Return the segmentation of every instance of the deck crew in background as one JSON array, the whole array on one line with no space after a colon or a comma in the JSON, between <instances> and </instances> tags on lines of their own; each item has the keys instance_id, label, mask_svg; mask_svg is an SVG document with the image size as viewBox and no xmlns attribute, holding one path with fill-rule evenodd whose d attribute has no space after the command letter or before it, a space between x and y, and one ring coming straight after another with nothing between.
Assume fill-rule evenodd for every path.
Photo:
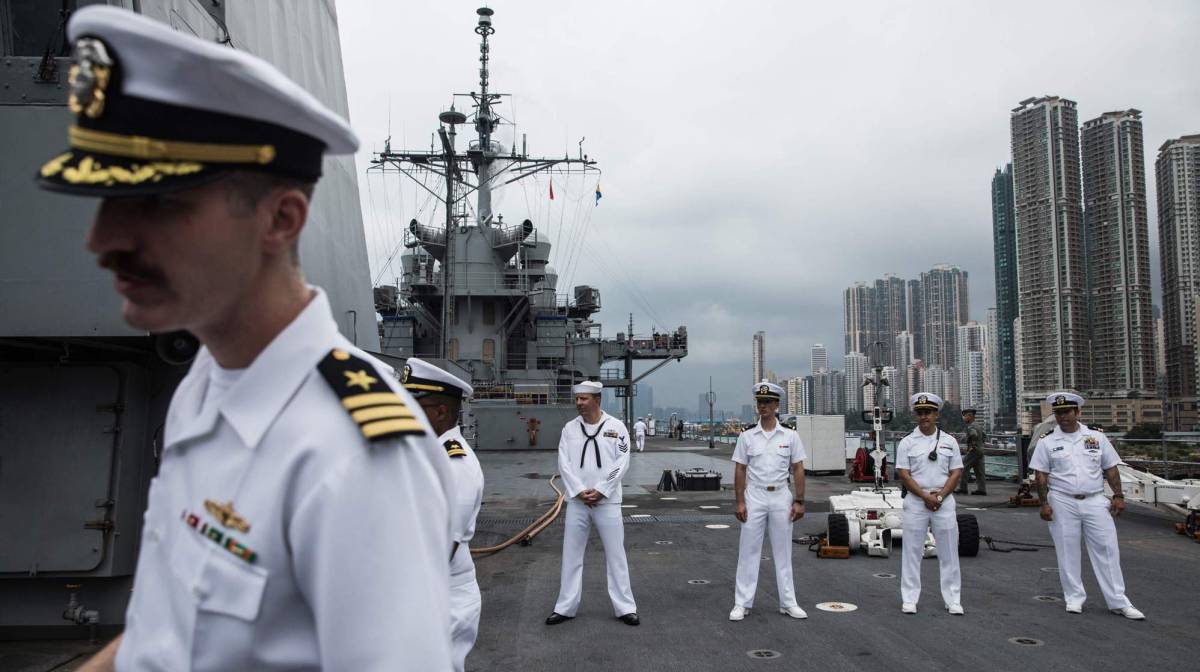
<instances>
[{"instance_id":1,"label":"deck crew in background","mask_svg":"<svg viewBox=\"0 0 1200 672\"><path fill-rule=\"evenodd\" d=\"M572 388L579 417L564 425L559 444L559 469L566 489L567 509L565 518L560 590L554 610L546 620L546 625L556 625L575 617L581 599L583 562L590 529L595 525L603 545L607 569L607 585L615 616L628 625L638 625L640 621L631 588L625 551L621 504L622 498L622 478L629 465L630 440L627 429L621 421L600 410L602 384L586 380Z\"/></svg>"},{"instance_id":2,"label":"deck crew in background","mask_svg":"<svg viewBox=\"0 0 1200 672\"><path fill-rule=\"evenodd\" d=\"M637 452L643 452L644 448L647 429L647 425L640 416L634 424L634 431L636 442Z\"/></svg>"},{"instance_id":3,"label":"deck crew in background","mask_svg":"<svg viewBox=\"0 0 1200 672\"><path fill-rule=\"evenodd\" d=\"M792 523L805 515L805 450L797 433L781 425L776 414L784 391L779 385L763 381L753 387L759 421L739 435L732 458L735 463L736 518L742 522L736 578L735 604L729 615L731 621L740 621L753 606L759 572L764 532L769 533L776 576L780 612L800 620L808 615L798 604L795 595L792 565ZM789 475L794 489L789 489Z\"/></svg>"},{"instance_id":4,"label":"deck crew in background","mask_svg":"<svg viewBox=\"0 0 1200 672\"><path fill-rule=\"evenodd\" d=\"M85 242L101 266L113 272L125 320L143 334L188 330L202 345L171 400L163 430L161 462L150 487L125 631L84 666L84 670L445 670L451 668L448 577L450 464L416 404L390 372L340 333L324 291L305 283L297 251L325 154L352 154L359 144L348 124L268 63L240 49L201 39L124 9L91 5L72 14L66 31L76 53L70 76L70 147L42 166L37 178L45 189L102 198Z\"/></svg>"},{"instance_id":5,"label":"deck crew in background","mask_svg":"<svg viewBox=\"0 0 1200 672\"><path fill-rule=\"evenodd\" d=\"M1040 514L1042 519L1048 521L1054 544L1067 613L1081 613L1086 594L1081 578L1080 536L1086 541L1091 563L1108 608L1113 612L1135 620L1144 619L1144 615L1127 598L1120 564L1115 519L1126 508L1118 466L1120 458L1105 435L1077 421L1084 401L1081 396L1068 392L1057 392L1046 398L1058 423L1057 428L1039 441L1029 464L1035 473L1038 492L1042 503ZM1108 482L1113 494L1111 500L1104 498L1104 481Z\"/></svg>"},{"instance_id":6,"label":"deck crew in background","mask_svg":"<svg viewBox=\"0 0 1200 672\"><path fill-rule=\"evenodd\" d=\"M484 477L479 460L462 433L459 423L463 401L471 397L473 389L469 383L446 371L416 357L407 359L401 378L402 384L419 403L450 460L454 479L454 494L451 504L450 597L450 620L454 671L464 671L466 657L477 639L481 610L481 597L469 545L473 535L483 496Z\"/></svg>"},{"instance_id":7,"label":"deck crew in background","mask_svg":"<svg viewBox=\"0 0 1200 672\"><path fill-rule=\"evenodd\" d=\"M936 426L943 400L935 394L920 392L910 397L910 404L919 423L913 432L903 438L897 446L895 467L897 475L908 491L903 501L901 598L903 614L915 614L921 591L921 561L923 557L926 535L931 528L936 542L941 592L945 607L951 614L960 615L964 613L960 598L961 582L958 551L958 531L954 491L964 468L957 440Z\"/></svg>"},{"instance_id":8,"label":"deck crew in background","mask_svg":"<svg viewBox=\"0 0 1200 672\"><path fill-rule=\"evenodd\" d=\"M985 435L980 427L975 424L976 410L971 408L962 409L962 415L966 428L966 440L967 444L963 458L964 472L959 482L957 494L967 494L970 475L974 474L976 481L976 490L970 493L976 495L986 495L986 480L984 450Z\"/></svg>"}]
</instances>

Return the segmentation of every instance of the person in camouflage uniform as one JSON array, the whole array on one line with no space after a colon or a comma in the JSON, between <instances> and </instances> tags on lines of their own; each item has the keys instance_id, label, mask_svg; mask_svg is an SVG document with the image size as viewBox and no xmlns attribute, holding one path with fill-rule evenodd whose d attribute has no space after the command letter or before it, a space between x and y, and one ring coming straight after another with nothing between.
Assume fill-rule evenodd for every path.
<instances>
[{"instance_id":1,"label":"person in camouflage uniform","mask_svg":"<svg viewBox=\"0 0 1200 672\"><path fill-rule=\"evenodd\" d=\"M963 454L964 472L957 491L960 494L967 494L969 477L972 472L975 476L977 489L970 494L979 495L986 495L986 482L984 458L984 432L974 424L976 409L967 408L962 411L963 418L966 425L965 449Z\"/></svg>"}]
</instances>

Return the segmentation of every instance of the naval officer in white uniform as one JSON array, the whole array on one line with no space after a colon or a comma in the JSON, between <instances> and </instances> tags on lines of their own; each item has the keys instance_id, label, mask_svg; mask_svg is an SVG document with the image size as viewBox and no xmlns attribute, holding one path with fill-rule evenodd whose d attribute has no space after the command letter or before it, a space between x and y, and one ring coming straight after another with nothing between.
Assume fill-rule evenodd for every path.
<instances>
[{"instance_id":1,"label":"naval officer in white uniform","mask_svg":"<svg viewBox=\"0 0 1200 672\"><path fill-rule=\"evenodd\" d=\"M943 400L935 394L921 392L910 397L910 405L917 417L918 425L911 433L903 438L897 446L895 467L898 477L908 491L903 501L901 598L903 614L915 614L921 591L921 565L927 531L931 528L936 541L941 591L945 608L952 614L961 616L964 612L960 599L961 583L958 550L958 531L955 500L953 494L963 471L963 464L957 439L936 426Z\"/></svg>"},{"instance_id":2,"label":"naval officer in white uniform","mask_svg":"<svg viewBox=\"0 0 1200 672\"><path fill-rule=\"evenodd\" d=\"M638 452L642 452L644 448L647 430L647 425L640 416L634 424L634 431L636 442Z\"/></svg>"},{"instance_id":3,"label":"naval officer in white uniform","mask_svg":"<svg viewBox=\"0 0 1200 672\"><path fill-rule=\"evenodd\" d=\"M797 433L781 424L776 415L784 390L776 384L763 381L752 388L760 422L740 434L731 460L735 462L736 517L742 522L736 578L735 604L729 615L731 621L741 621L753 606L759 572L764 531L770 536L780 612L799 620L808 616L798 604L795 596L792 565L792 522L804 516L805 470L806 453Z\"/></svg>"},{"instance_id":4,"label":"naval officer in white uniform","mask_svg":"<svg viewBox=\"0 0 1200 672\"><path fill-rule=\"evenodd\" d=\"M1081 577L1080 540L1085 540L1095 576L1110 610L1129 619L1142 620L1145 616L1125 597L1115 520L1125 508L1118 466L1120 458L1105 435L1078 422L1079 411L1085 400L1081 396L1067 391L1050 394L1046 401L1054 412L1058 427L1039 439L1030 464L1034 472L1041 502L1040 517L1048 522L1054 542L1067 613L1081 613L1086 596ZM1104 498L1104 481L1108 482L1113 494L1111 500Z\"/></svg>"},{"instance_id":5,"label":"naval officer in white uniform","mask_svg":"<svg viewBox=\"0 0 1200 672\"><path fill-rule=\"evenodd\" d=\"M125 321L142 332L190 331L202 345L171 400L165 423L159 472L151 482L125 631L84 666L84 670L450 670L448 567L450 463L416 405L390 373L341 334L324 291L305 283L297 250L324 154L353 154L358 143L347 123L265 61L240 50L172 30L167 25L116 7L90 6L73 13L66 30L75 47L68 106L75 114L67 148L45 164L36 176L42 188L103 198L87 235L87 247L113 275Z\"/></svg>"},{"instance_id":6,"label":"naval officer in white uniform","mask_svg":"<svg viewBox=\"0 0 1200 672\"><path fill-rule=\"evenodd\" d=\"M556 625L575 617L581 599L584 556L591 526L595 526L603 544L607 569L607 585L615 616L628 625L637 626L640 622L631 587L625 551L621 504L622 498L622 478L629 465L630 444L628 431L621 421L602 411L600 406L602 386L599 382L585 381L572 388L579 417L565 424L560 437L558 462L567 497L560 590L554 610L546 620L546 625Z\"/></svg>"},{"instance_id":7,"label":"naval officer in white uniform","mask_svg":"<svg viewBox=\"0 0 1200 672\"><path fill-rule=\"evenodd\" d=\"M454 476L454 496L451 502L451 534L453 545L450 554L450 615L454 670L460 672L464 670L466 657L477 640L481 610L481 596L469 547L481 506L484 486L484 477L480 463L472 448L463 436L459 422L463 401L473 394L472 386L460 378L419 358L414 357L407 360L401 376L402 385L419 403L450 460Z\"/></svg>"}]
</instances>

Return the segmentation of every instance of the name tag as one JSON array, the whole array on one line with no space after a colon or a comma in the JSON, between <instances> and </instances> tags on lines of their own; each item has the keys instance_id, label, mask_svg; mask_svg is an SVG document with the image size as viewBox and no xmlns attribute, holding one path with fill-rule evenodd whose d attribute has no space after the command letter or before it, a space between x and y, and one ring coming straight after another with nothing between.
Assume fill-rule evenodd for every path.
<instances>
[{"instance_id":1,"label":"name tag","mask_svg":"<svg viewBox=\"0 0 1200 672\"><path fill-rule=\"evenodd\" d=\"M1065 447L1060 445L1061 446L1055 446L1051 447L1051 452L1056 452L1064 450Z\"/></svg>"}]
</instances>

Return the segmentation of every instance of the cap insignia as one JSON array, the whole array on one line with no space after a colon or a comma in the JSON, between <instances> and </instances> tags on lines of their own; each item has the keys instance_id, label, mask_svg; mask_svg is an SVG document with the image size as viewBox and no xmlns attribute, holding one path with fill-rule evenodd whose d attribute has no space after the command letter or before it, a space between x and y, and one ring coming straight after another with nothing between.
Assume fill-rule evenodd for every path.
<instances>
[{"instance_id":1,"label":"cap insignia","mask_svg":"<svg viewBox=\"0 0 1200 672\"><path fill-rule=\"evenodd\" d=\"M928 402L928 398L926 395L922 395L918 397L917 402L919 404L926 404L930 402Z\"/></svg>"},{"instance_id":2,"label":"cap insignia","mask_svg":"<svg viewBox=\"0 0 1200 672\"><path fill-rule=\"evenodd\" d=\"M111 77L113 63L102 41L95 38L81 38L75 45L74 62L69 71L69 81L70 93L68 103L69 108L73 113L95 119L103 113L106 97L105 92Z\"/></svg>"},{"instance_id":3,"label":"cap insignia","mask_svg":"<svg viewBox=\"0 0 1200 672\"><path fill-rule=\"evenodd\" d=\"M758 393L761 394L769 394L770 390L769 386L765 385L760 385L758 389Z\"/></svg>"},{"instance_id":4,"label":"cap insignia","mask_svg":"<svg viewBox=\"0 0 1200 672\"><path fill-rule=\"evenodd\" d=\"M408 382L411 376L412 370L411 366L407 364L404 365L401 377L401 382Z\"/></svg>"}]
</instances>

